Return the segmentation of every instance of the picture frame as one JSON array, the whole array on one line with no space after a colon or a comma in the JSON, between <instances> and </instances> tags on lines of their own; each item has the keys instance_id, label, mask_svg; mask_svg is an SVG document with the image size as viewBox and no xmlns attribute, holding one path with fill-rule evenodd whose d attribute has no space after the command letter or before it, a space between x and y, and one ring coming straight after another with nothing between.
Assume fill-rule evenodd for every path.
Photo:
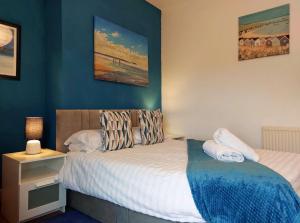
<instances>
[{"instance_id":1,"label":"picture frame","mask_svg":"<svg viewBox=\"0 0 300 223\"><path fill-rule=\"evenodd\" d=\"M243 16L239 17L239 37L238 41L239 49L239 61L281 55L290 54L290 4L286 4L277 7L261 11Z\"/></svg>"},{"instance_id":2,"label":"picture frame","mask_svg":"<svg viewBox=\"0 0 300 223\"><path fill-rule=\"evenodd\" d=\"M94 79L97 80L114 82L145 87L149 86L149 75L148 52L148 39L144 36L103 18L94 15Z\"/></svg>"},{"instance_id":3,"label":"picture frame","mask_svg":"<svg viewBox=\"0 0 300 223\"><path fill-rule=\"evenodd\" d=\"M5 21L1 20L0 21L0 78L18 80L20 80L20 58L21 48L20 50L21 44L21 27L20 25Z\"/></svg>"}]
</instances>

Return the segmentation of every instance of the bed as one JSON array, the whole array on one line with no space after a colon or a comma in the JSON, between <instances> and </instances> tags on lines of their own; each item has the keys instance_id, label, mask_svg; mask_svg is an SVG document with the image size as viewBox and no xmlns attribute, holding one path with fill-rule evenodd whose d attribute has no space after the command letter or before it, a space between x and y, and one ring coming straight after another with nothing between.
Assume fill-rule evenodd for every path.
<instances>
[{"instance_id":1,"label":"bed","mask_svg":"<svg viewBox=\"0 0 300 223\"><path fill-rule=\"evenodd\" d=\"M138 145L133 148L104 153L100 152L95 152L87 154L78 152L69 153L66 164L60 178L65 186L69 189L68 198L70 206L105 223L116 222L126 223L149 222L161 223L174 222L205 222L199 213L193 201L186 175L187 155L186 141L167 139L164 143L147 146ZM76 132L83 129L92 129L99 128L99 110L57 110L57 150L67 152L67 148L63 144L67 137ZM257 150L261 158L260 162L284 176L292 185L295 190L300 194L300 170L298 166L300 155L262 150ZM138 126L136 110L131 110L133 126Z\"/></svg>"}]
</instances>

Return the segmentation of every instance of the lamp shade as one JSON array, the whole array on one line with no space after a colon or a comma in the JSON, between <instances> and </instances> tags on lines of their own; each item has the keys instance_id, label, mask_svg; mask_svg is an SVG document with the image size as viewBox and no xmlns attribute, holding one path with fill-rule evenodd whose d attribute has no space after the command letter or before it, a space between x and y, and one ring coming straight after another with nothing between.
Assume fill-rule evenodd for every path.
<instances>
[{"instance_id":1,"label":"lamp shade","mask_svg":"<svg viewBox=\"0 0 300 223\"><path fill-rule=\"evenodd\" d=\"M26 125L25 129L26 137L28 140L37 140L42 138L43 130L43 118L41 117L27 117L26 120Z\"/></svg>"}]
</instances>

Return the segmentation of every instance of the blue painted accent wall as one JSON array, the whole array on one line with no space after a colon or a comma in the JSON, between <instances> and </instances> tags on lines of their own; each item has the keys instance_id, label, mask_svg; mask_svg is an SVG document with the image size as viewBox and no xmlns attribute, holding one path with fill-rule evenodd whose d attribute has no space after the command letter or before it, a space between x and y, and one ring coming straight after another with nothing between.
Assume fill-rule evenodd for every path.
<instances>
[{"instance_id":1,"label":"blue painted accent wall","mask_svg":"<svg viewBox=\"0 0 300 223\"><path fill-rule=\"evenodd\" d=\"M47 121L45 126L46 128L45 136L48 147L55 148L55 125L56 127L55 109L57 104L60 104L60 96L64 93L62 90L65 83L61 82L61 77L63 76L62 69L63 65L62 56L62 24L61 20L62 16L62 12L61 7L62 7L61 0L46 0L46 20L45 22L47 27L46 34L47 35L46 42L47 61L46 76L46 111Z\"/></svg>"},{"instance_id":2,"label":"blue painted accent wall","mask_svg":"<svg viewBox=\"0 0 300 223\"><path fill-rule=\"evenodd\" d=\"M75 109L110 108L114 109L121 108L161 108L161 11L143 0L84 0L63 0L61 3L61 23L57 23L48 42L48 48L55 44L61 47L57 51L61 52L60 67L57 71L57 65L52 64L48 69L47 94L47 102L50 122L49 131L49 146L55 146L55 109L63 108L66 109ZM93 73L93 16L99 16L122 26L132 31L143 35L148 38L149 57L149 71L150 85L147 87L141 87L97 80L94 80ZM57 19L57 7L47 7L48 11L49 19L53 13ZM49 53L47 59L56 61L57 53L48 49ZM57 4L58 0L54 0L54 3L47 2L50 4Z\"/></svg>"},{"instance_id":3,"label":"blue painted accent wall","mask_svg":"<svg viewBox=\"0 0 300 223\"><path fill-rule=\"evenodd\" d=\"M45 88L45 52L44 48L45 42L45 15L44 13L45 5L43 0L0 0L0 19L9 22L15 23L21 25L21 81L0 79L0 154L4 153L24 150L25 143L24 126L25 116L45 116L45 99L46 95Z\"/></svg>"},{"instance_id":4,"label":"blue painted accent wall","mask_svg":"<svg viewBox=\"0 0 300 223\"><path fill-rule=\"evenodd\" d=\"M160 107L161 91L161 49L160 40L161 36L160 31L160 11L149 4L142 0L85 0L83 5L82 0L62 0L62 33L63 45L63 76L61 80L64 83L68 83L68 85L64 85L64 92L61 96L62 107L73 108L99 108L99 106L110 108L122 107L141 108L146 106L153 107ZM140 87L97 80L94 80L93 73L93 29L94 31L93 18L94 15L99 16L137 33L141 34L148 38L149 56L149 71L150 83L149 87Z\"/></svg>"}]
</instances>

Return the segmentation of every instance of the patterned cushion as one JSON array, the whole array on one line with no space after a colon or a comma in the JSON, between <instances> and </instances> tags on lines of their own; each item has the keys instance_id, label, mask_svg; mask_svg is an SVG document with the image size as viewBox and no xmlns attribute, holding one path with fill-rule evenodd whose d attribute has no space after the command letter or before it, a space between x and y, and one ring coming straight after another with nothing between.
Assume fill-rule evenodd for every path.
<instances>
[{"instance_id":1,"label":"patterned cushion","mask_svg":"<svg viewBox=\"0 0 300 223\"><path fill-rule=\"evenodd\" d=\"M160 143L164 141L163 124L163 117L162 113L158 110L152 111L140 110L138 113L141 131L142 144L147 145L151 144Z\"/></svg>"},{"instance_id":2,"label":"patterned cushion","mask_svg":"<svg viewBox=\"0 0 300 223\"><path fill-rule=\"evenodd\" d=\"M105 112L101 112L100 119L101 126L104 131L104 151L109 151L116 150L133 147L134 143L132 131L132 127L131 116L129 111L103 111Z\"/></svg>"}]
</instances>

